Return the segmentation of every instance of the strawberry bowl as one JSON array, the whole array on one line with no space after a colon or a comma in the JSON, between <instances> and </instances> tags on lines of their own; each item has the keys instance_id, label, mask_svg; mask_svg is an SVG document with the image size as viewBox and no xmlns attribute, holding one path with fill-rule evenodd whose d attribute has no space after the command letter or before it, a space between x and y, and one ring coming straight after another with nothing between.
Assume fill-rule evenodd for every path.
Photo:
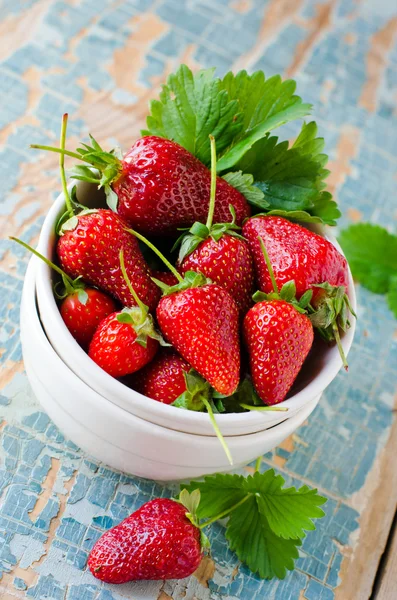
<instances>
[{"instance_id":1,"label":"strawberry bowl","mask_svg":"<svg viewBox=\"0 0 397 600\"><path fill-rule=\"evenodd\" d=\"M76 374L59 355L51 344L44 330L36 305L36 282L41 264L37 257L32 257L25 278L21 307L21 340L26 373L37 398L54 422L67 437L92 456L114 468L138 476L161 481L169 481L189 479L216 472L227 471L244 465L277 446L290 435L306 420L319 401L320 394L310 400L292 416L269 428L252 427L258 432L224 436L234 460L234 467L230 466L221 446L210 428L208 435L183 431L182 424L166 427L141 417L109 400ZM174 415L174 419L185 412L171 407L162 407L167 409ZM153 400L145 399L149 404L158 405ZM80 348L77 344L72 350L77 353Z\"/></svg>"},{"instance_id":2,"label":"strawberry bowl","mask_svg":"<svg viewBox=\"0 0 397 600\"><path fill-rule=\"evenodd\" d=\"M134 416L158 426L188 434L208 436L214 438L215 434L207 414L182 410L147 398L113 378L96 365L80 347L65 326L53 295L53 276L49 266L38 260L35 271L35 281L38 309L43 327L48 340L59 357L71 372L96 393L116 407ZM297 413L317 399L336 376L342 365L337 346L330 347L322 344L315 349L292 391L283 403L287 412L261 412L233 413L217 415L217 422L221 431L224 436L234 436L249 435L271 428L284 421L294 418ZM64 209L65 200L62 193L51 208L43 225L39 243L39 251L48 258L53 258L55 239L55 226ZM96 207L104 205L104 198L94 186L81 182L78 186L78 196L87 207ZM352 327L342 336L342 344L345 354L348 354L354 336L355 322L353 318ZM356 302L353 282L349 271L349 295L352 306L356 309ZM335 239L325 233L324 229L318 228L318 232L325 236L341 251Z\"/></svg>"}]
</instances>

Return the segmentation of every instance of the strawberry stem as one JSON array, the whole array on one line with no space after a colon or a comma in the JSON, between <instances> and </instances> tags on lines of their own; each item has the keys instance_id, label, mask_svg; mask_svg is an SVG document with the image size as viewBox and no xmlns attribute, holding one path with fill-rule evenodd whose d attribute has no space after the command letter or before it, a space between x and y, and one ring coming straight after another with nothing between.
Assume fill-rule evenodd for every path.
<instances>
[{"instance_id":1,"label":"strawberry stem","mask_svg":"<svg viewBox=\"0 0 397 600\"><path fill-rule=\"evenodd\" d=\"M125 266L123 251L121 248L119 255L120 265L123 276L128 288L134 299L138 307L141 309L143 318L146 318L147 312L147 308L145 304L141 300L132 285L129 277L126 271Z\"/></svg>"},{"instance_id":2,"label":"strawberry stem","mask_svg":"<svg viewBox=\"0 0 397 600\"><path fill-rule=\"evenodd\" d=\"M262 460L262 456L259 456L256 461L255 464L255 472L259 472L260 467Z\"/></svg>"},{"instance_id":3,"label":"strawberry stem","mask_svg":"<svg viewBox=\"0 0 397 600\"><path fill-rule=\"evenodd\" d=\"M216 421L212 408L210 404L205 396L201 396L201 400L206 408L213 427L217 437L221 444L229 461L230 465L233 465L233 460L230 451L222 434Z\"/></svg>"},{"instance_id":4,"label":"strawberry stem","mask_svg":"<svg viewBox=\"0 0 397 600\"><path fill-rule=\"evenodd\" d=\"M227 516L232 512L239 507L245 502L252 496L252 494L248 494L241 499L241 500L231 507L223 511L222 512L203 523L197 526L200 530L215 522Z\"/></svg>"},{"instance_id":5,"label":"strawberry stem","mask_svg":"<svg viewBox=\"0 0 397 600\"><path fill-rule=\"evenodd\" d=\"M67 188L67 184L64 166L64 153L62 152L60 155L59 166L60 164L60 173L62 185L62 189L64 194L67 211L70 217L74 217L74 212L69 193ZM68 114L66 113L63 115L62 122L60 140L60 150L64 151L65 147L66 135L67 124L68 118Z\"/></svg>"},{"instance_id":6,"label":"strawberry stem","mask_svg":"<svg viewBox=\"0 0 397 600\"><path fill-rule=\"evenodd\" d=\"M212 226L215 207L216 189L216 149L215 138L210 134L211 158L211 180L210 195L209 210L206 223L206 226L210 232Z\"/></svg>"},{"instance_id":7,"label":"strawberry stem","mask_svg":"<svg viewBox=\"0 0 397 600\"><path fill-rule=\"evenodd\" d=\"M269 273L269 274L272 284L274 292L278 295L279 291L274 274L273 268L272 267L269 256L262 238L259 235L258 238L263 254Z\"/></svg>"},{"instance_id":8,"label":"strawberry stem","mask_svg":"<svg viewBox=\"0 0 397 600\"><path fill-rule=\"evenodd\" d=\"M343 366L346 371L348 371L348 365L347 361L341 341L339 330L338 326L335 321L332 324L332 328L337 346L342 360Z\"/></svg>"},{"instance_id":9,"label":"strawberry stem","mask_svg":"<svg viewBox=\"0 0 397 600\"><path fill-rule=\"evenodd\" d=\"M150 241L139 233L131 229L126 230L133 235L138 239L144 243L157 255L173 274L181 284L184 280L180 273L176 269L165 257Z\"/></svg>"},{"instance_id":10,"label":"strawberry stem","mask_svg":"<svg viewBox=\"0 0 397 600\"><path fill-rule=\"evenodd\" d=\"M81 156L79 154L69 151L68 150L50 146L34 144L31 144L30 147L32 149L37 149L57 153L71 157L80 160L84 162L89 162Z\"/></svg>"},{"instance_id":11,"label":"strawberry stem","mask_svg":"<svg viewBox=\"0 0 397 600\"><path fill-rule=\"evenodd\" d=\"M10 239L23 247L28 250L43 261L48 266L57 272L62 278L67 294L71 294L76 292L76 288L75 281L66 274L59 266L55 264L29 245L21 240L17 238L10 236L9 240ZM84 284L80 283L77 289L84 289Z\"/></svg>"},{"instance_id":12,"label":"strawberry stem","mask_svg":"<svg viewBox=\"0 0 397 600\"><path fill-rule=\"evenodd\" d=\"M252 410L261 412L270 411L286 412L288 409L287 407L273 406L275 405L269 406L261 406L249 405L242 403L241 402L240 406L245 409L248 410Z\"/></svg>"}]
</instances>

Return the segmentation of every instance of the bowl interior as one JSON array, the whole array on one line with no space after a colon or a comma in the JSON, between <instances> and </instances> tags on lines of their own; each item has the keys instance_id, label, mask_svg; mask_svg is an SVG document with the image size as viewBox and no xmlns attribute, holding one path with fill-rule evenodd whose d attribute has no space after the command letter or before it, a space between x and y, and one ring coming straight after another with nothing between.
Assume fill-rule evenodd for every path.
<instances>
[{"instance_id":1,"label":"bowl interior","mask_svg":"<svg viewBox=\"0 0 397 600\"><path fill-rule=\"evenodd\" d=\"M38 261L36 278L38 303L41 317L47 335L56 352L80 378L107 399L120 407L149 421L175 430L215 436L207 414L179 410L147 398L107 374L90 359L75 341L64 325L55 301L52 290L54 274L42 261ZM329 347L320 342L313 345L310 355L283 405L289 412L264 412L234 413L217 415L217 420L224 435L242 435L269 428L292 416L308 402L320 394L334 378L341 367L341 360L336 346ZM40 251L46 256L53 259L55 251L55 225L64 210L64 199L62 194L54 204L48 214L42 229L39 245ZM81 203L91 208L105 206L104 194L98 191L95 186L81 182L78 186L78 198ZM354 336L355 322L353 318L352 326L342 338L342 344L347 355ZM350 273L349 294L353 308L357 308L353 282ZM339 246L332 236L325 236L340 250Z\"/></svg>"}]
</instances>

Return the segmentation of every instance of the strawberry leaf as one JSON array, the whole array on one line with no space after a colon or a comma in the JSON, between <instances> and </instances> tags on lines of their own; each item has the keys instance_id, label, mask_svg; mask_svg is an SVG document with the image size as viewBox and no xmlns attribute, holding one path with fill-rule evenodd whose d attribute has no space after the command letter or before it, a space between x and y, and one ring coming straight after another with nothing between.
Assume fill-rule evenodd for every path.
<instances>
[{"instance_id":1,"label":"strawberry leaf","mask_svg":"<svg viewBox=\"0 0 397 600\"><path fill-rule=\"evenodd\" d=\"M313 122L303 125L300 133L291 148L287 141L278 143L278 138L268 136L256 143L251 150L246 153L237 166L245 172L252 173L255 180L255 184L263 193L267 206L261 201L257 202L250 200L252 204L273 214L307 222L321 222L334 225L340 216L340 212L330 193L323 190L326 186L324 181L330 172L324 168L328 157L322 153L324 145L324 139L316 137L317 131L317 125Z\"/></svg>"},{"instance_id":2,"label":"strawberry leaf","mask_svg":"<svg viewBox=\"0 0 397 600\"><path fill-rule=\"evenodd\" d=\"M197 511L198 518L211 518L230 508L243 499L246 494L243 489L243 477L239 475L218 474L206 477L203 482L192 482L188 485L182 486L190 492L200 488L201 498Z\"/></svg>"},{"instance_id":3,"label":"strawberry leaf","mask_svg":"<svg viewBox=\"0 0 397 600\"><path fill-rule=\"evenodd\" d=\"M243 126L240 132L234 137L232 145L221 155L217 165L218 171L223 171L237 164L240 159L250 150L257 141L265 137L268 132L295 119L303 118L310 113L311 104L304 104L299 96L294 95L296 84L293 80L282 81L279 74L267 79L262 71L258 71L249 76L246 71L240 71L235 75L229 71L222 81L222 87L227 91L229 98L238 100L239 109L242 114L242 120ZM252 171L242 169L247 172Z\"/></svg>"},{"instance_id":4,"label":"strawberry leaf","mask_svg":"<svg viewBox=\"0 0 397 600\"><path fill-rule=\"evenodd\" d=\"M388 292L397 275L397 235L393 235L380 226L368 223L352 225L341 233L338 239L348 260L354 277L365 287L373 292L382 294Z\"/></svg>"},{"instance_id":5,"label":"strawberry leaf","mask_svg":"<svg viewBox=\"0 0 397 600\"><path fill-rule=\"evenodd\" d=\"M230 185L237 189L240 193L244 195L249 202L255 205L259 205L263 207L269 206L268 202L264 198L264 192L254 185L254 179L252 175L247 173L243 173L240 169L240 171L229 172L221 176L230 184Z\"/></svg>"},{"instance_id":6,"label":"strawberry leaf","mask_svg":"<svg viewBox=\"0 0 397 600\"><path fill-rule=\"evenodd\" d=\"M397 277L391 281L391 282L389 291L387 295L388 304L394 315L397 319Z\"/></svg>"},{"instance_id":7,"label":"strawberry leaf","mask_svg":"<svg viewBox=\"0 0 397 600\"><path fill-rule=\"evenodd\" d=\"M276 475L274 470L270 469L264 473L257 473L246 478L244 484L244 489L260 498L262 503L263 509L270 527L275 534L285 539L300 538L305 535L303 530L314 530L315 526L312 519L324 517L325 512L318 507L326 502L325 498L318 495L316 489L309 489L306 485L298 489L293 487L283 488L285 481L281 475Z\"/></svg>"},{"instance_id":8,"label":"strawberry leaf","mask_svg":"<svg viewBox=\"0 0 397 600\"><path fill-rule=\"evenodd\" d=\"M248 500L232 512L226 530L226 537L229 541L230 547L237 555L239 559L247 565L253 573L258 573L261 578L268 579L275 577L282 579L286 576L287 570L294 570L294 561L299 555L297 547L301 545L300 539L286 540L277 536L270 527L266 515L266 508L261 497L251 496Z\"/></svg>"},{"instance_id":9,"label":"strawberry leaf","mask_svg":"<svg viewBox=\"0 0 397 600\"><path fill-rule=\"evenodd\" d=\"M214 77L214 69L201 70L194 74L186 65L182 65L175 74L170 75L162 90L159 100L153 100L150 105L151 114L147 117L147 129L142 131L142 135L156 135L176 141L201 160L206 166L210 165L210 149L209 134L216 139L218 160L217 171L225 171L234 166L255 143L273 129L296 118L302 118L309 113L311 105L302 103L301 99L294 95L295 82L291 80L283 81L278 75L267 79L261 70L249 76L246 71L241 71L235 75L230 72L222 80Z\"/></svg>"},{"instance_id":10,"label":"strawberry leaf","mask_svg":"<svg viewBox=\"0 0 397 600\"><path fill-rule=\"evenodd\" d=\"M147 130L141 131L142 135L156 135L174 140L200 159L205 165L210 166L210 150L209 135L212 134L216 140L218 154L225 150L230 144L242 127L241 119L236 117L239 111L238 102L228 97L227 91L222 89L222 81L218 78L214 79L214 69L201 70L194 74L186 65L181 65L175 74L170 75L160 94L160 100L153 100L150 104L151 115L147 119Z\"/></svg>"}]
</instances>

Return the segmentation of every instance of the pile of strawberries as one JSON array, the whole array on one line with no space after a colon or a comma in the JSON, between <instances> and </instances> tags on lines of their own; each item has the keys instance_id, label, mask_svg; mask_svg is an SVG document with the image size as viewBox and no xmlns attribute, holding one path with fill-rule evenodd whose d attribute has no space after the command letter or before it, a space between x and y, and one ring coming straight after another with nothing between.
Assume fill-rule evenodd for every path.
<instances>
[{"instance_id":1,"label":"pile of strawberries","mask_svg":"<svg viewBox=\"0 0 397 600\"><path fill-rule=\"evenodd\" d=\"M56 287L62 317L72 335L102 369L154 400L195 410L206 410L218 397L227 411L228 400L247 377L251 379L256 393L264 405L274 405L283 401L294 382L313 344L314 326L325 339L339 339L339 325L346 329L348 270L346 260L328 240L298 224L279 216L251 215L251 209L244 195L216 174L216 140L211 138L212 166L211 171L185 149L172 141L147 135L138 140L123 158L106 152L91 138L92 144L70 154L89 164L75 169L75 178L98 182L91 172L92 164L101 173L110 208L87 209L79 204L74 191L71 198L64 184L67 211L58 224L57 264L50 263L62 276L64 287L63 293ZM63 167L66 120L65 114L60 152L62 181L66 182ZM153 267L153 258L159 258L166 264L168 272ZM179 258L174 254L179 246Z\"/></svg>"}]
</instances>

